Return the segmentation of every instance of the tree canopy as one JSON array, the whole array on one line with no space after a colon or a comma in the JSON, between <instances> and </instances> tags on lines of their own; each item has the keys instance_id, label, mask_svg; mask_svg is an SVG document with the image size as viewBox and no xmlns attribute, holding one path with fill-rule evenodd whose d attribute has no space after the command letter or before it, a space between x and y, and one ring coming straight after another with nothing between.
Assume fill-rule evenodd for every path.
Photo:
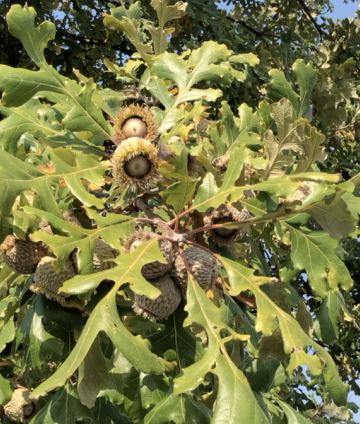
<instances>
[{"instance_id":1,"label":"tree canopy","mask_svg":"<svg viewBox=\"0 0 360 424\"><path fill-rule=\"evenodd\" d=\"M0 402L3 422L61 423L211 423L298 424L307 423L354 423L358 406L349 400L349 390L359 395L360 322L358 277L360 200L359 19L334 20L327 15L332 8L331 0L270 1L236 0L220 3L210 0L168 1L29 1L25 4L4 0L0 5L0 185L3 191L0 200Z\"/></svg>"}]
</instances>

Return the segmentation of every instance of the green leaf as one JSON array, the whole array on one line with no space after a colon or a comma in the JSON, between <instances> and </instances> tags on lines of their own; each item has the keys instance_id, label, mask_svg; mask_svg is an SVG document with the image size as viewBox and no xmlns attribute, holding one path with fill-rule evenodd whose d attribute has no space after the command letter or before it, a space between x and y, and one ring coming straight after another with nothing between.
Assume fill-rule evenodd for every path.
<instances>
[{"instance_id":1,"label":"green leaf","mask_svg":"<svg viewBox=\"0 0 360 424\"><path fill-rule=\"evenodd\" d=\"M190 314L185 321L184 326L196 323L206 329L208 342L204 354L201 359L194 364L182 370L180 374L174 381L174 393L177 394L195 390L204 379L208 372L216 374L219 381L219 389L214 414L213 421L217 423L223 422L236 423L240 414L246 422L261 423L268 423L267 419L255 398L248 382L243 374L232 361L225 347L225 343L231 340L243 340L247 337L237 333L222 320L217 307L208 299L203 291L193 278L189 274L186 311ZM226 329L228 336L221 336L221 329Z\"/></svg>"},{"instance_id":2,"label":"green leaf","mask_svg":"<svg viewBox=\"0 0 360 424\"><path fill-rule=\"evenodd\" d=\"M4 405L8 403L11 400L13 392L10 381L9 381L6 379L1 375L0 376L0 405Z\"/></svg>"},{"instance_id":3,"label":"green leaf","mask_svg":"<svg viewBox=\"0 0 360 424\"><path fill-rule=\"evenodd\" d=\"M275 343L273 335L276 334L277 322L281 331L282 342L278 333L276 339L277 346L276 350L281 352L281 356L277 359L284 360L283 352L287 354L296 354L300 349L304 350L310 345L312 346L323 363L323 375L330 395L336 404L340 405L345 404L348 390L348 386L342 382L335 365L330 355L304 332L297 321L289 314L272 301L260 287L259 283L255 280L260 277L243 278L244 270L238 263L223 257L217 256L224 266L228 274L231 287L236 287L237 291L244 291L249 290L256 296L257 312L257 316L255 329L267 336L267 348L262 352L261 357L266 358L266 352L271 353ZM312 355L302 353L296 360L297 367L301 362L318 374L319 361Z\"/></svg>"},{"instance_id":4,"label":"green leaf","mask_svg":"<svg viewBox=\"0 0 360 424\"><path fill-rule=\"evenodd\" d=\"M96 337L85 358L79 368L79 373L78 392L81 403L91 409L95 405L96 399L99 394L99 392L107 386L109 379L107 366L100 344L99 337Z\"/></svg>"},{"instance_id":5,"label":"green leaf","mask_svg":"<svg viewBox=\"0 0 360 424\"><path fill-rule=\"evenodd\" d=\"M324 160L326 159L327 155L324 144L326 139L325 135L320 133L316 128L308 124L304 124L297 127L297 132L301 141L303 152L300 156L298 164L296 168L297 173L303 172L314 171L314 163L317 161L323 164Z\"/></svg>"},{"instance_id":6,"label":"green leaf","mask_svg":"<svg viewBox=\"0 0 360 424\"><path fill-rule=\"evenodd\" d=\"M59 361L61 358L64 345L63 341L54 337L46 331L43 325L42 316L40 313L42 308L41 299L42 295L37 295L28 312L29 316L28 319L31 320L31 324L29 336L30 342L30 348L29 348L32 365L35 369L41 369L46 361Z\"/></svg>"},{"instance_id":7,"label":"green leaf","mask_svg":"<svg viewBox=\"0 0 360 424\"><path fill-rule=\"evenodd\" d=\"M345 290L349 290L352 286L353 282L348 270L336 253L339 244L338 240L331 239L327 233L322 231L311 231L306 228L297 228L285 223L284 224L291 236L292 247L290 256L295 269L299 272L304 270L308 273L309 284L317 295L325 298L330 291L336 292L339 288L339 286Z\"/></svg>"},{"instance_id":8,"label":"green leaf","mask_svg":"<svg viewBox=\"0 0 360 424\"><path fill-rule=\"evenodd\" d=\"M298 58L292 67L292 70L296 81L300 89L300 95L294 90L293 85L288 82L283 72L277 69L272 69L269 73L271 80L267 87L267 92L270 98L277 101L284 97L290 100L294 109L294 120L298 119L304 116L310 108L310 97L317 80L317 74L310 64L305 64L304 60Z\"/></svg>"},{"instance_id":9,"label":"green leaf","mask_svg":"<svg viewBox=\"0 0 360 424\"><path fill-rule=\"evenodd\" d=\"M205 99L208 101L214 101L222 95L222 91L218 89L208 88L199 88L193 87L201 82L212 82L227 86L231 84L232 80L231 68L227 60L232 52L227 49L225 45L220 45L212 41L207 41L200 48L191 52L188 59L184 59L173 53L169 53L165 52L157 57L151 69L151 73L163 80L169 80L173 82L178 89L178 93L173 104L166 111L158 131L163 131L173 127L177 119L183 119L177 116L176 110L181 103ZM149 91L156 97L158 93L154 89L157 85L151 84L148 87ZM168 97L162 94L161 98L165 97L168 104L170 103Z\"/></svg>"},{"instance_id":10,"label":"green leaf","mask_svg":"<svg viewBox=\"0 0 360 424\"><path fill-rule=\"evenodd\" d=\"M202 404L194 399L191 395L185 394L176 395L170 392L166 397L157 404L144 418L144 424L166 424L172 421L173 423L180 424L190 422L196 424L210 424L212 415L212 411Z\"/></svg>"},{"instance_id":11,"label":"green leaf","mask_svg":"<svg viewBox=\"0 0 360 424\"><path fill-rule=\"evenodd\" d=\"M104 13L104 25L112 30L124 32L127 36L129 40L134 46L141 57L150 67L154 59L154 53L152 47L148 44L143 43L143 39L145 38L144 33L141 28L141 23L138 18L142 15L139 6L141 2L137 2L130 6L129 10L122 6L110 9L111 15Z\"/></svg>"},{"instance_id":12,"label":"green leaf","mask_svg":"<svg viewBox=\"0 0 360 424\"><path fill-rule=\"evenodd\" d=\"M166 162L161 168L161 172L165 177L178 179L178 181L171 185L164 191L161 193L161 197L170 205L172 205L176 213L178 214L182 212L184 208L192 197L195 191L198 181L190 176L188 170L188 152L186 148L182 148L182 150L176 152L175 156L170 163Z\"/></svg>"},{"instance_id":13,"label":"green leaf","mask_svg":"<svg viewBox=\"0 0 360 424\"><path fill-rule=\"evenodd\" d=\"M313 216L325 231L334 239L344 238L355 231L358 218L351 214L346 203L342 198L344 193L338 191L333 199L330 203L326 201L317 202L310 207L306 208L306 212Z\"/></svg>"},{"instance_id":14,"label":"green leaf","mask_svg":"<svg viewBox=\"0 0 360 424\"><path fill-rule=\"evenodd\" d=\"M44 53L47 43L55 37L55 24L46 21L36 28L34 22L36 14L33 8L26 6L14 5L7 15L9 31L22 42L29 56L40 69L39 71L33 71L21 69L14 69L4 65L0 65L0 87L3 92L1 103L8 107L17 107L29 100L37 93L57 93L63 96L68 107L69 111L62 122L63 128L79 131L86 130L93 134L92 143L99 144L112 136L110 126L103 116L100 109L92 104L92 98L96 85L91 78L82 87L73 80L63 77L52 67L46 63ZM22 129L23 133L32 127L25 126Z\"/></svg>"},{"instance_id":15,"label":"green leaf","mask_svg":"<svg viewBox=\"0 0 360 424\"><path fill-rule=\"evenodd\" d=\"M155 10L158 17L159 24L158 28L153 25L148 25L148 28L153 40L154 50L156 56L166 51L168 43L167 37L174 31L174 28L166 28L165 30L165 25L170 21L183 17L186 13L187 4L182 1L177 2L171 6L168 5L168 0L152 0L150 4Z\"/></svg>"},{"instance_id":16,"label":"green leaf","mask_svg":"<svg viewBox=\"0 0 360 424\"><path fill-rule=\"evenodd\" d=\"M294 154L296 153L301 154L303 150L301 141L297 132L298 127L303 125L303 120L294 121L292 117L293 115L293 107L288 99L283 98L278 103L271 105L271 117L273 118L277 128L277 137L270 129L265 132L264 136L264 140L266 148L266 155L269 163L267 168L263 173L263 177L264 179L277 177L285 174L287 170L294 162Z\"/></svg>"},{"instance_id":17,"label":"green leaf","mask_svg":"<svg viewBox=\"0 0 360 424\"><path fill-rule=\"evenodd\" d=\"M76 370L84 360L99 332L104 331L108 336L116 347L121 351L125 358L137 368L146 373L162 374L165 370L164 362L149 350L149 343L145 340L134 336L125 328L118 315L115 298L117 288L113 288L111 292L100 301L92 312L75 347L61 366L51 377L37 387L33 392L34 397L39 396L52 389L64 385L66 381Z\"/></svg>"},{"instance_id":18,"label":"green leaf","mask_svg":"<svg viewBox=\"0 0 360 424\"><path fill-rule=\"evenodd\" d=\"M309 420L304 416L295 410L289 405L286 403L279 400L277 400L277 402L281 407L285 413L287 420L288 424L308 424Z\"/></svg>"},{"instance_id":19,"label":"green leaf","mask_svg":"<svg viewBox=\"0 0 360 424\"><path fill-rule=\"evenodd\" d=\"M333 344L337 340L339 336L338 327L338 323L342 306L339 297L333 293L329 293L326 298L324 298L320 308L317 314L317 318L315 321L314 325L317 336L323 341L328 344Z\"/></svg>"},{"instance_id":20,"label":"green leaf","mask_svg":"<svg viewBox=\"0 0 360 424\"><path fill-rule=\"evenodd\" d=\"M245 54L240 54L231 56L229 59L230 62L247 64L252 66L256 65L260 63L260 61L258 57L252 53L249 53Z\"/></svg>"},{"instance_id":21,"label":"green leaf","mask_svg":"<svg viewBox=\"0 0 360 424\"><path fill-rule=\"evenodd\" d=\"M65 384L62 388L58 389L51 399L30 422L30 424L53 424L55 419L57 424L75 424L80 420L91 423L92 421L92 415L91 411L80 403L77 393L69 384Z\"/></svg>"}]
</instances>

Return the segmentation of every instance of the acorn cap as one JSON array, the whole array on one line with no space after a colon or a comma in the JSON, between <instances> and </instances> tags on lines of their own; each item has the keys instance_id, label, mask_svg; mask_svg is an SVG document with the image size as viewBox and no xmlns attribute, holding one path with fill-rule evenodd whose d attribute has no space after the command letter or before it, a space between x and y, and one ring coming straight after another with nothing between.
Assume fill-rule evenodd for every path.
<instances>
[{"instance_id":1,"label":"acorn cap","mask_svg":"<svg viewBox=\"0 0 360 424\"><path fill-rule=\"evenodd\" d=\"M35 402L29 398L30 391L24 388L20 388L15 390L10 401L4 407L4 412L7 417L13 421L24 423L28 423L37 412L37 406Z\"/></svg>"},{"instance_id":2,"label":"acorn cap","mask_svg":"<svg viewBox=\"0 0 360 424\"><path fill-rule=\"evenodd\" d=\"M194 278L202 288L203 290L207 291L215 281L216 277L216 261L215 257L203 249L193 246L183 251L189 267ZM174 279L181 287L183 294L186 295L188 276L187 269L182 256L178 254L174 262L173 275Z\"/></svg>"},{"instance_id":3,"label":"acorn cap","mask_svg":"<svg viewBox=\"0 0 360 424\"><path fill-rule=\"evenodd\" d=\"M140 137L151 142L157 138L158 134L154 116L148 108L135 105L129 105L129 106L122 108L116 116L111 118L111 120L114 124L114 128L115 136L113 140L114 144L119 144L125 140L132 137Z\"/></svg>"},{"instance_id":4,"label":"acorn cap","mask_svg":"<svg viewBox=\"0 0 360 424\"><path fill-rule=\"evenodd\" d=\"M287 203L288 202L298 201L303 202L304 199L309 196L309 195L314 189L314 188L319 184L313 181L303 181L303 185L296 189L294 193L290 196L285 199Z\"/></svg>"},{"instance_id":5,"label":"acorn cap","mask_svg":"<svg viewBox=\"0 0 360 424\"><path fill-rule=\"evenodd\" d=\"M114 258L120 253L115 249L109 246L103 239L99 238L95 240L93 256L93 272L98 272L112 268L117 264L112 261L107 260Z\"/></svg>"},{"instance_id":6,"label":"acorn cap","mask_svg":"<svg viewBox=\"0 0 360 424\"><path fill-rule=\"evenodd\" d=\"M229 153L225 153L225 154L216 158L212 161L212 165L216 168L222 171L224 171L228 168L227 167L230 160L230 155Z\"/></svg>"},{"instance_id":7,"label":"acorn cap","mask_svg":"<svg viewBox=\"0 0 360 424\"><path fill-rule=\"evenodd\" d=\"M175 311L181 302L181 294L171 277L169 275L165 275L150 283L161 291L161 295L155 299L150 299L143 295L135 294L135 298L133 306L134 311L139 315L141 315L148 319L153 321L165 319Z\"/></svg>"},{"instance_id":8,"label":"acorn cap","mask_svg":"<svg viewBox=\"0 0 360 424\"><path fill-rule=\"evenodd\" d=\"M172 269L173 254L173 250L172 243L167 240L159 240L159 247L167 261L167 263L162 263L158 261L155 261L144 265L141 270L142 274L145 279L150 280L155 279L162 276L166 273ZM124 249L125 253L133 252L138 246L145 242L157 237L157 234L148 231L144 231L140 230L135 232L125 239L124 244Z\"/></svg>"},{"instance_id":9,"label":"acorn cap","mask_svg":"<svg viewBox=\"0 0 360 424\"><path fill-rule=\"evenodd\" d=\"M41 242L33 242L29 240L23 240L17 239L12 235L8 235L0 246L0 251L4 261L11 269L20 274L30 274L35 272L37 265L42 258L47 255L47 248L45 244Z\"/></svg>"},{"instance_id":10,"label":"acorn cap","mask_svg":"<svg viewBox=\"0 0 360 424\"><path fill-rule=\"evenodd\" d=\"M72 278L76 275L76 269L72 259L70 258L66 261L64 269L60 271L56 271L53 264L56 258L45 256L39 263L33 277L33 282L29 289L35 293L42 293L48 298L56 301L61 304L64 304L65 298L69 296L64 293L58 293L59 288L63 285L64 282Z\"/></svg>"},{"instance_id":11,"label":"acorn cap","mask_svg":"<svg viewBox=\"0 0 360 424\"><path fill-rule=\"evenodd\" d=\"M131 191L135 192L140 190L143 191L151 187L151 185L157 182L160 177L158 170L159 163L158 154L158 149L147 140L137 137L133 137L127 139L118 146L113 155L111 160L112 164L114 180L121 185L126 187Z\"/></svg>"},{"instance_id":12,"label":"acorn cap","mask_svg":"<svg viewBox=\"0 0 360 424\"><path fill-rule=\"evenodd\" d=\"M231 205L222 204L217 208L210 208L207 210L203 220L205 225L209 225L222 224L228 222L239 222L250 218L251 216L247 208L244 205L240 211ZM205 234L213 240L219 246L228 245L232 244L244 236L246 229L242 228L235 228L233 229L223 228L213 229L205 230Z\"/></svg>"}]
</instances>

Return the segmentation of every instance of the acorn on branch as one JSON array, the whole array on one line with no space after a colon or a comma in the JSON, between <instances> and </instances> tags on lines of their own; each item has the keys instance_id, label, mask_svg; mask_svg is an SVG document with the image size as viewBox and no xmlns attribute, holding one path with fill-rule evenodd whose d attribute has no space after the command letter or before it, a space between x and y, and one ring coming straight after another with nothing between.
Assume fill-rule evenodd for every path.
<instances>
[{"instance_id":1,"label":"acorn on branch","mask_svg":"<svg viewBox=\"0 0 360 424\"><path fill-rule=\"evenodd\" d=\"M216 277L216 261L215 257L203 249L193 246L183 251L190 270L194 278L205 292L209 289L215 281ZM186 295L188 276L187 268L181 255L179 253L174 261L173 276L175 280L180 286L184 296Z\"/></svg>"},{"instance_id":2,"label":"acorn on branch","mask_svg":"<svg viewBox=\"0 0 360 424\"><path fill-rule=\"evenodd\" d=\"M159 163L158 154L158 150L150 141L137 137L133 137L127 139L118 146L113 155L111 160L112 164L114 180L123 186L134 192L139 191L143 191L150 188L152 184L156 183L160 177L158 170Z\"/></svg>"},{"instance_id":3,"label":"acorn on branch","mask_svg":"<svg viewBox=\"0 0 360 424\"><path fill-rule=\"evenodd\" d=\"M161 291L161 295L154 299L150 299L143 295L135 294L135 298L133 308L136 313L150 320L154 321L166 319L177 309L181 301L181 295L172 278L168 275L164 275L150 283Z\"/></svg>"},{"instance_id":4,"label":"acorn on branch","mask_svg":"<svg viewBox=\"0 0 360 424\"><path fill-rule=\"evenodd\" d=\"M119 144L128 138L139 137L147 140L151 142L157 138L158 134L154 116L148 108L135 105L129 105L129 106L122 108L118 114L110 120L114 123L114 128L115 136L113 140L115 144Z\"/></svg>"},{"instance_id":5,"label":"acorn on branch","mask_svg":"<svg viewBox=\"0 0 360 424\"><path fill-rule=\"evenodd\" d=\"M65 298L69 296L65 293L58 293L59 288L63 285L64 282L72 278L77 274L75 265L72 258L67 259L63 270L56 271L54 265L56 258L47 256L45 256L39 263L33 277L33 282L29 289L35 293L42 293L48 298L56 301L63 306L66 302Z\"/></svg>"},{"instance_id":6,"label":"acorn on branch","mask_svg":"<svg viewBox=\"0 0 360 424\"><path fill-rule=\"evenodd\" d=\"M8 235L0 246L0 251L4 261L11 269L20 274L30 274L35 272L37 265L43 257L47 255L47 248L45 244L41 242L34 242L27 240L16 239L13 235Z\"/></svg>"},{"instance_id":7,"label":"acorn on branch","mask_svg":"<svg viewBox=\"0 0 360 424\"><path fill-rule=\"evenodd\" d=\"M217 208L209 208L206 213L203 220L205 225L211 225L222 224L232 222L239 222L251 218L251 216L247 208L244 205L240 211L231 205L222 204ZM244 228L220 228L216 229L210 229L205 231L205 234L213 240L219 246L228 245L232 244L241 238L242 238L245 232Z\"/></svg>"},{"instance_id":8,"label":"acorn on branch","mask_svg":"<svg viewBox=\"0 0 360 424\"><path fill-rule=\"evenodd\" d=\"M4 412L7 417L13 421L23 423L29 422L32 418L38 411L37 403L29 398L30 391L24 388L19 388L14 391L11 399L4 407Z\"/></svg>"},{"instance_id":9,"label":"acorn on branch","mask_svg":"<svg viewBox=\"0 0 360 424\"><path fill-rule=\"evenodd\" d=\"M162 263L158 261L156 261L146 264L142 268L141 273L145 279L150 280L155 279L162 276L166 273L171 270L172 266L173 256L173 250L172 243L167 240L159 240L159 247L167 261L166 263ZM124 244L124 249L125 253L133 252L139 245L152 239L157 237L157 234L147 231L140 230L135 232L125 239Z\"/></svg>"}]
</instances>

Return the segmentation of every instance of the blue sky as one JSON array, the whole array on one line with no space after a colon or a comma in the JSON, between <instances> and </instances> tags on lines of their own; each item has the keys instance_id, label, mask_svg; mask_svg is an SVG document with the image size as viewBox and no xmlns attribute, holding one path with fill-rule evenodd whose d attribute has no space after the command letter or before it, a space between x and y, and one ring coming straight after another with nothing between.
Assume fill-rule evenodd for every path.
<instances>
[{"instance_id":1,"label":"blue sky","mask_svg":"<svg viewBox=\"0 0 360 424\"><path fill-rule=\"evenodd\" d=\"M353 3L349 0L349 3L345 4L344 4L342 0L332 0L332 1L334 5L334 11L331 15L335 21L335 19L343 19L347 17L349 17L354 18L355 16L356 11L360 10L360 9L359 5L360 1Z\"/></svg>"}]
</instances>

